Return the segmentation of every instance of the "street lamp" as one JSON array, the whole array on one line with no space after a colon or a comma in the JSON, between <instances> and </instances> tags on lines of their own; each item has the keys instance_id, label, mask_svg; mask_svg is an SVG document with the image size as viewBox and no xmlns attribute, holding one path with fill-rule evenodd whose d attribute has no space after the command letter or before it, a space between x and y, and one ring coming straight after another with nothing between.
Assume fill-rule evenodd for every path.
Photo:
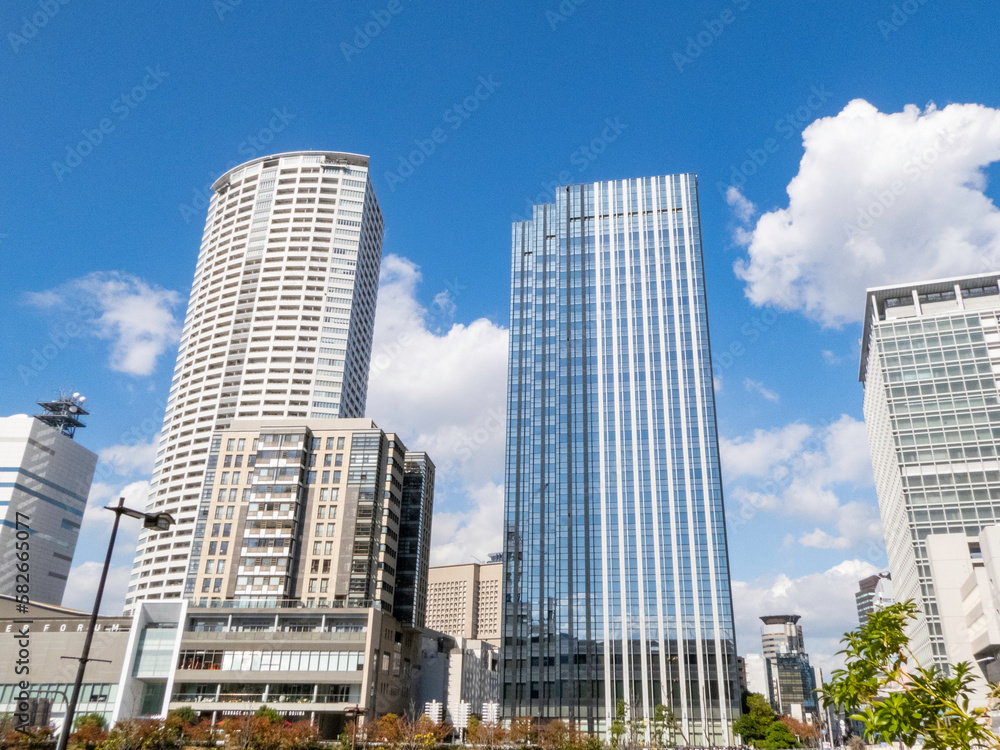
<instances>
[{"instance_id":1,"label":"street lamp","mask_svg":"<svg viewBox=\"0 0 1000 750\"><path fill-rule=\"evenodd\" d=\"M142 519L144 528L159 531L167 530L175 521L169 513L147 513L124 507L124 498L120 496L118 506L105 506L116 514L112 529L107 553L97 591L94 605L79 662L77 674L65 716L57 750L66 750L87 663L90 659L89 655L104 589L112 558L118 527L122 515Z\"/></svg>"},{"instance_id":2,"label":"street lamp","mask_svg":"<svg viewBox=\"0 0 1000 750\"><path fill-rule=\"evenodd\" d=\"M361 712L361 708L359 704L345 709L346 714L352 717L353 721L352 729L351 750L355 750L355 746L357 733L357 723L358 717Z\"/></svg>"}]
</instances>

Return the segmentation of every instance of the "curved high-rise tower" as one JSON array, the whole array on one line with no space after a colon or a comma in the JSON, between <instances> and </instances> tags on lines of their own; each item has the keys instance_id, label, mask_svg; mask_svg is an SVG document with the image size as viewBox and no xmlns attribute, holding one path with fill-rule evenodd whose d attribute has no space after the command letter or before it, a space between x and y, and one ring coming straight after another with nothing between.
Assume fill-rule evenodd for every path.
<instances>
[{"instance_id":1,"label":"curved high-rise tower","mask_svg":"<svg viewBox=\"0 0 1000 750\"><path fill-rule=\"evenodd\" d=\"M212 435L238 417L360 417L364 413L384 223L368 173L369 157L341 152L299 151L258 158L229 170L214 183L150 488L149 510L170 512L177 522L169 531L144 531L140 537L126 600L126 613L141 599L183 599L193 593L194 571L189 571L190 552L206 520L198 517Z\"/></svg>"}]
</instances>

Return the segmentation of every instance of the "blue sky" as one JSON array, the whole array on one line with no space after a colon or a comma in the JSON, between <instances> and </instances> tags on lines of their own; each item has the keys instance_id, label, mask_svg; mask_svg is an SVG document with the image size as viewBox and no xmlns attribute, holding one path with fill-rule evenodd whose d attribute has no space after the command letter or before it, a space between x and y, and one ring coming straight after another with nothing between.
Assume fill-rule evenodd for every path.
<instances>
[{"instance_id":1,"label":"blue sky","mask_svg":"<svg viewBox=\"0 0 1000 750\"><path fill-rule=\"evenodd\" d=\"M864 285L974 270L996 258L995 218L997 50L1000 9L994 4L921 0L802 4L733 0L662 4L577 0L475 4L385 0L348 4L182 1L156 5L12 0L0 25L3 72L0 240L4 272L0 414L24 413L59 388L85 392L93 414L79 442L103 455L94 507L126 488L141 497L201 235L207 186L231 165L268 152L327 148L368 154L386 222L386 267L376 347L388 369L418 378L424 408L414 407L381 376L373 384L369 410L382 426L441 454L436 559L458 561L500 542L471 533L498 521L511 222L556 184L679 172L698 173L731 545L742 652L758 648L754 618L769 608L801 610L816 653L833 653L832 636L853 624L851 589L859 575L884 564L863 434L857 358ZM874 229L877 260L846 261L841 225L871 205L908 156L933 156ZM954 264L940 242L907 247L907 216L926 220L926 237L948 237L945 214L975 203L962 220L977 229ZM108 528L93 511L77 554L72 604L83 607ZM434 409L443 396L435 369L447 355L476 361L448 387L470 395L468 409ZM125 530L108 608L119 604L135 531ZM828 191L848 208L815 224ZM419 345L388 351L403 330ZM810 154L804 161L803 129L815 121ZM898 146L898 159L879 169L880 158ZM933 132L957 133L935 146ZM861 269L841 279L845 262ZM794 206L786 190L799 179Z\"/></svg>"}]
</instances>

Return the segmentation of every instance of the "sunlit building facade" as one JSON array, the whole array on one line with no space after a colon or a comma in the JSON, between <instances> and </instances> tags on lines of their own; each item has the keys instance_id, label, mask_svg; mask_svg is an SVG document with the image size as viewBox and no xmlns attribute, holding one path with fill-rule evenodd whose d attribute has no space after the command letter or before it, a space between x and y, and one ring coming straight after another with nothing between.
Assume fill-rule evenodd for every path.
<instances>
[{"instance_id":1,"label":"sunlit building facade","mask_svg":"<svg viewBox=\"0 0 1000 750\"><path fill-rule=\"evenodd\" d=\"M860 381L864 383L864 410L892 582L897 601L917 601L920 615L910 628L911 647L916 658L924 665L959 661L949 644L943 621L957 613L945 611L936 589L929 546L931 537L945 534L966 536L964 558L981 557L978 534L1000 518L1000 404L996 375L1000 370L1000 272L868 289L861 357Z\"/></svg>"},{"instance_id":2,"label":"sunlit building facade","mask_svg":"<svg viewBox=\"0 0 1000 750\"><path fill-rule=\"evenodd\" d=\"M569 720L589 733L607 734L620 700L629 719L651 718L658 704L672 709L687 744L731 744L730 724L738 708L737 665L710 352L696 177L686 174L559 187L554 204L535 205L532 220L513 224L510 366L508 380L502 684L504 715Z\"/></svg>"},{"instance_id":3,"label":"sunlit building facade","mask_svg":"<svg viewBox=\"0 0 1000 750\"><path fill-rule=\"evenodd\" d=\"M229 170L214 183L151 482L148 510L170 513L177 522L170 530L141 532L124 610L129 613L137 600L176 599L191 595L188 566L212 436L238 418L352 418L364 415L384 223L368 173L369 157L339 152L301 151L258 158Z\"/></svg>"}]
</instances>

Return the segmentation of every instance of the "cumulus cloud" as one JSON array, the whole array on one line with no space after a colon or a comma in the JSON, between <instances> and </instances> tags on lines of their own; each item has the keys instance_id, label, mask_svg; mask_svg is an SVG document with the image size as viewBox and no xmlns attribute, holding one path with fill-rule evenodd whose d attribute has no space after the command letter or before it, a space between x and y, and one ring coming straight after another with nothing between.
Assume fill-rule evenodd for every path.
<instances>
[{"instance_id":1,"label":"cumulus cloud","mask_svg":"<svg viewBox=\"0 0 1000 750\"><path fill-rule=\"evenodd\" d=\"M68 332L70 325L78 326L86 332L111 343L109 365L112 370L138 376L148 376L154 371L158 358L179 339L181 327L173 312L181 300L177 292L156 287L135 276L121 272L94 272L45 291L26 294L27 302L33 306L71 318L66 325Z\"/></svg>"},{"instance_id":2,"label":"cumulus cloud","mask_svg":"<svg viewBox=\"0 0 1000 750\"><path fill-rule=\"evenodd\" d=\"M779 614L799 614L804 632L806 649L814 666L822 666L826 678L831 669L842 665L835 653L840 649L839 640L843 633L857 626L856 605L854 597L859 580L880 570L872 562L851 558L827 570L792 578L784 574L747 581L732 581L732 590L740 653L761 653L760 616Z\"/></svg>"},{"instance_id":3,"label":"cumulus cloud","mask_svg":"<svg viewBox=\"0 0 1000 750\"><path fill-rule=\"evenodd\" d=\"M382 429L398 433L409 449L426 451L437 466L432 554L435 563L464 562L501 549L503 467L508 329L483 317L466 325L450 321L462 299L459 285L436 293L430 310L420 305L417 295L422 276L418 267L406 258L388 254L382 264L368 398L368 412Z\"/></svg>"},{"instance_id":4,"label":"cumulus cloud","mask_svg":"<svg viewBox=\"0 0 1000 750\"><path fill-rule=\"evenodd\" d=\"M797 174L787 186L788 206L766 212L753 223L754 206L733 187L727 200L744 226L737 230L733 239L745 247L747 256L735 263L736 274L746 282L745 293L752 303L799 311L829 327L863 318L865 287L993 270L1000 264L1000 211L984 193L987 167L1000 159L1000 110L976 104L952 104L940 109L929 103L924 110L910 104L898 113L883 113L862 99L851 101L839 114L814 121L803 132L804 153Z\"/></svg>"},{"instance_id":5,"label":"cumulus cloud","mask_svg":"<svg viewBox=\"0 0 1000 750\"><path fill-rule=\"evenodd\" d=\"M720 439L720 451L724 475L730 485L729 495L738 505L729 515L734 523L748 523L761 511L776 511L817 525L813 531L800 535L797 541L803 546L824 549L846 549L881 540L882 536L875 501L872 472L864 423L845 415L823 428L796 423L772 430L756 430L750 436Z\"/></svg>"}]
</instances>

